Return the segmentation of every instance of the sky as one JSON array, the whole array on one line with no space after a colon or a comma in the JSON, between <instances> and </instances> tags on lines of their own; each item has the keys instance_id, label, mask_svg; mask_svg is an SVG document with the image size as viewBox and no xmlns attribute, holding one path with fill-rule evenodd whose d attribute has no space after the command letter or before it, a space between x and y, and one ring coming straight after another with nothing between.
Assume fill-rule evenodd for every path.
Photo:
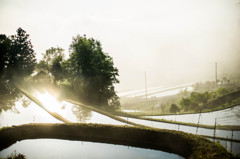
<instances>
[{"instance_id":1,"label":"sky","mask_svg":"<svg viewBox=\"0 0 240 159\"><path fill-rule=\"evenodd\" d=\"M21 27L29 34L38 59L41 59L41 54L51 47L59 46L65 49L66 56L73 36L86 34L87 37L91 37L101 42L104 52L108 53L113 59L115 65L119 70L119 75L120 84L116 85L117 90L140 88L145 88L145 71L148 87L153 87L211 80L215 80L215 62L218 62L218 68L219 78L224 76L231 77L237 74L240 67L240 0L100 0L87 0L89 1L78 0L0 0L0 34L12 35L16 33L17 28Z\"/></svg>"}]
</instances>

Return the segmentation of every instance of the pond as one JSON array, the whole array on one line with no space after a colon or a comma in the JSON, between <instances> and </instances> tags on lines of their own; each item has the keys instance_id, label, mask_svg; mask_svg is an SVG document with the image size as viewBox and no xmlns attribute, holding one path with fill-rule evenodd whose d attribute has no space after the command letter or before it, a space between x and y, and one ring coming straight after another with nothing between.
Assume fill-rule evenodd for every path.
<instances>
[{"instance_id":1,"label":"pond","mask_svg":"<svg viewBox=\"0 0 240 159\"><path fill-rule=\"evenodd\" d=\"M72 158L70 159L81 158L108 159L116 158L114 159L134 159L132 158L139 159L145 159L143 158L150 159L182 159L184 158L175 154L155 150L140 148L126 146L109 144L101 143L88 142L63 140L55 139L35 139L33 140L25 140L18 142L7 148L1 151L0 152L0 157L6 157L10 154L16 150L17 153L21 153L25 155L29 159L49 159L60 158L65 159Z\"/></svg>"},{"instance_id":2,"label":"pond","mask_svg":"<svg viewBox=\"0 0 240 159\"><path fill-rule=\"evenodd\" d=\"M215 118L216 120L216 124L219 125L239 125L240 123L240 105L234 107L222 110L204 113L201 113L199 118L199 113L193 114L174 115L153 116L148 116L146 117L157 119L162 119L175 121L184 122L193 123L197 124L199 119L199 122L199 123L205 125L215 125Z\"/></svg>"}]
</instances>

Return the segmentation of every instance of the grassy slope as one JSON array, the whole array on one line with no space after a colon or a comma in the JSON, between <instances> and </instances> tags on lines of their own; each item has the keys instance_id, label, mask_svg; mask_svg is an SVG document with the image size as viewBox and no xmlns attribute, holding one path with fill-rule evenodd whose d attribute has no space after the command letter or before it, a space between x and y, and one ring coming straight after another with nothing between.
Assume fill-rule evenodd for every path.
<instances>
[{"instance_id":1,"label":"grassy slope","mask_svg":"<svg viewBox=\"0 0 240 159\"><path fill-rule=\"evenodd\" d=\"M228 153L221 145L214 143L204 138L199 136L186 133L168 130L160 130L154 129L124 126L117 126L94 124L29 124L25 125L17 126L5 128L0 129L0 142L1 140L0 150L1 150L9 146L18 141L26 139L47 138L52 138L74 140L99 142L117 144L133 146L145 148L149 148L158 150L162 150L168 152L177 154L187 158L195 158L193 159L202 158L208 159L213 158L219 158L224 159L233 158L232 154Z\"/></svg>"}]
</instances>

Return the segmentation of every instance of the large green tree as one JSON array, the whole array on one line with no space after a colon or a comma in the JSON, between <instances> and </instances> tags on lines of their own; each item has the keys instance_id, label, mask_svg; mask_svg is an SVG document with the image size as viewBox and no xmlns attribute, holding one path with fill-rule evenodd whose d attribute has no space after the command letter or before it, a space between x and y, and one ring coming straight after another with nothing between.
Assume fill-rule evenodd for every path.
<instances>
[{"instance_id":1,"label":"large green tree","mask_svg":"<svg viewBox=\"0 0 240 159\"><path fill-rule=\"evenodd\" d=\"M30 75L33 71L36 63L35 53L28 34L23 29L19 28L18 30L17 28L17 34L12 36L8 37L4 34L0 35L0 63L1 61L0 68L0 74L1 80L8 81L12 81L16 79L18 79L18 80Z\"/></svg>"},{"instance_id":2,"label":"large green tree","mask_svg":"<svg viewBox=\"0 0 240 159\"><path fill-rule=\"evenodd\" d=\"M36 62L35 53L28 34L23 29L19 28L17 29L17 33L18 34L7 37L6 35L2 34L0 36L0 107L0 113L3 105L3 109L8 109L8 104L6 103L10 103L9 106L11 106L14 101L15 97L17 96L17 92L15 91L14 82L19 81L17 80L22 80L33 72Z\"/></svg>"},{"instance_id":3,"label":"large green tree","mask_svg":"<svg viewBox=\"0 0 240 159\"><path fill-rule=\"evenodd\" d=\"M118 73L118 69L114 65L113 60L108 54L103 52L102 47L100 42L92 38L88 38L84 35L85 36L76 35L78 36L74 37L70 46L70 59L69 59L71 66L71 83L76 92L78 93L80 98L84 99L88 102L95 105L105 106L107 105L114 106L118 106L119 104L118 98L115 91L114 86L115 83L119 83L119 80L117 79Z\"/></svg>"},{"instance_id":4,"label":"large green tree","mask_svg":"<svg viewBox=\"0 0 240 159\"><path fill-rule=\"evenodd\" d=\"M12 36L11 37L12 44L11 45L10 49L10 53L8 61L8 69L10 69L12 74L11 75L15 77L20 77L22 78L30 75L33 71L36 63L36 59L35 57L36 55L33 49L33 44L32 46L31 41L29 38L29 34L25 33L27 32L20 28L18 29L17 30L17 34Z\"/></svg>"}]
</instances>

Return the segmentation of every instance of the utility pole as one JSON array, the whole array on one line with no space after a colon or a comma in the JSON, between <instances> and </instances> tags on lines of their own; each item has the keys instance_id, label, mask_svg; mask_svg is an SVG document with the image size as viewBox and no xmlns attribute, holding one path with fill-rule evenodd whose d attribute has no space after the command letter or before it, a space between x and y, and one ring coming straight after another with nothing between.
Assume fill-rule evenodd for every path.
<instances>
[{"instance_id":1,"label":"utility pole","mask_svg":"<svg viewBox=\"0 0 240 159\"><path fill-rule=\"evenodd\" d=\"M218 83L217 74L217 61L215 64L215 77L216 83Z\"/></svg>"},{"instance_id":2,"label":"utility pole","mask_svg":"<svg viewBox=\"0 0 240 159\"><path fill-rule=\"evenodd\" d=\"M145 73L145 88L146 100L147 102L147 84L146 71Z\"/></svg>"}]
</instances>

